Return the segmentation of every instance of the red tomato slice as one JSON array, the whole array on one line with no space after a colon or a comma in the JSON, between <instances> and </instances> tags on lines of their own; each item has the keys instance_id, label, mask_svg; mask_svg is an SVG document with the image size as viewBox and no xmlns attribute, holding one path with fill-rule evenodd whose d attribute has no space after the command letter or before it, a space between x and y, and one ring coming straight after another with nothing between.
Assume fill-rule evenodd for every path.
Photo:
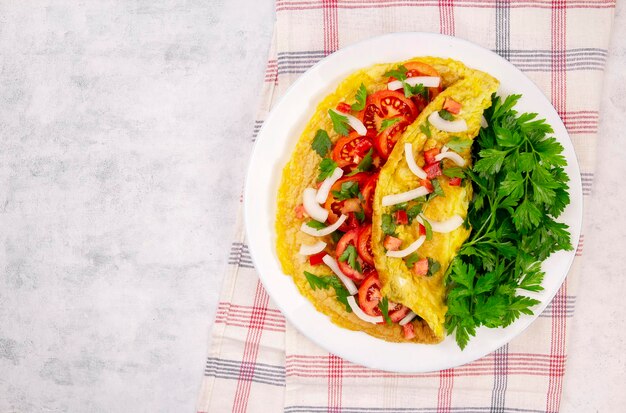
<instances>
[{"instance_id":1,"label":"red tomato slice","mask_svg":"<svg viewBox=\"0 0 626 413\"><path fill-rule=\"evenodd\" d=\"M368 96L365 109L360 112L359 116L368 130L368 134L376 135L381 128L383 120L395 117L402 116L407 118L409 123L413 121L418 114L417 108L411 99L405 97L403 93L397 91L383 90Z\"/></svg>"},{"instance_id":2,"label":"red tomato slice","mask_svg":"<svg viewBox=\"0 0 626 413\"><path fill-rule=\"evenodd\" d=\"M323 257L328 254L324 251L321 252L310 256L309 257L309 261L310 265L314 266L323 263Z\"/></svg>"},{"instance_id":3,"label":"red tomato slice","mask_svg":"<svg viewBox=\"0 0 626 413\"><path fill-rule=\"evenodd\" d=\"M420 186L423 186L428 189L429 192L433 192L434 190L434 188L430 179L423 179L425 180L420 179Z\"/></svg>"},{"instance_id":4,"label":"red tomato slice","mask_svg":"<svg viewBox=\"0 0 626 413\"><path fill-rule=\"evenodd\" d=\"M400 225L407 225L408 223L408 216L406 210L398 210L395 215L395 219L397 224Z\"/></svg>"},{"instance_id":5,"label":"red tomato slice","mask_svg":"<svg viewBox=\"0 0 626 413\"><path fill-rule=\"evenodd\" d=\"M430 164L425 166L424 169L427 175L427 178L432 180L434 178L442 175L442 171L440 165L441 164L437 162L437 163Z\"/></svg>"},{"instance_id":6,"label":"red tomato slice","mask_svg":"<svg viewBox=\"0 0 626 413\"><path fill-rule=\"evenodd\" d=\"M435 159L435 156L439 154L440 150L438 148L434 148L424 152L424 156L425 164L428 165L439 162Z\"/></svg>"},{"instance_id":7,"label":"red tomato slice","mask_svg":"<svg viewBox=\"0 0 626 413\"><path fill-rule=\"evenodd\" d=\"M357 165L372 147L373 145L370 138L361 136L356 132L352 132L347 136L343 137L338 140L335 145L332 152L332 158L337 164L341 168L351 165Z\"/></svg>"},{"instance_id":8,"label":"red tomato slice","mask_svg":"<svg viewBox=\"0 0 626 413\"><path fill-rule=\"evenodd\" d=\"M380 316L381 314L378 304L382 297L380 290L380 282L377 273L373 273L364 280L358 290L358 304L365 313L372 316Z\"/></svg>"},{"instance_id":9,"label":"red tomato slice","mask_svg":"<svg viewBox=\"0 0 626 413\"><path fill-rule=\"evenodd\" d=\"M380 291L381 286L377 272L374 272L364 279L358 290L358 304L365 313L372 316L380 316L382 314L378 305L382 298ZM392 322L398 322L410 312L409 308L399 304L390 301L388 304L388 314Z\"/></svg>"},{"instance_id":10,"label":"red tomato slice","mask_svg":"<svg viewBox=\"0 0 626 413\"><path fill-rule=\"evenodd\" d=\"M403 333L404 337L406 340L410 340L414 338L415 336L414 327L412 323L408 323L403 326Z\"/></svg>"},{"instance_id":11,"label":"red tomato slice","mask_svg":"<svg viewBox=\"0 0 626 413\"><path fill-rule=\"evenodd\" d=\"M374 259L371 244L372 224L367 224L362 227L359 233L358 238L358 245L357 249L360 256L364 261L374 267Z\"/></svg>"},{"instance_id":12,"label":"red tomato slice","mask_svg":"<svg viewBox=\"0 0 626 413\"><path fill-rule=\"evenodd\" d=\"M399 250L399 249L402 244L402 240L398 238L388 235L387 235L384 240L383 244L386 250L390 251L394 251Z\"/></svg>"},{"instance_id":13,"label":"red tomato slice","mask_svg":"<svg viewBox=\"0 0 626 413\"><path fill-rule=\"evenodd\" d=\"M453 114L458 115L460 111L462 106L461 103L460 103L456 101L451 98L446 97L443 104L443 109L444 109Z\"/></svg>"},{"instance_id":14,"label":"red tomato slice","mask_svg":"<svg viewBox=\"0 0 626 413\"><path fill-rule=\"evenodd\" d=\"M340 102L336 107L337 111L344 113L349 113L351 110L351 106L348 104L344 102Z\"/></svg>"},{"instance_id":15,"label":"red tomato slice","mask_svg":"<svg viewBox=\"0 0 626 413\"><path fill-rule=\"evenodd\" d=\"M358 245L358 239L359 229L355 228L345 233L341 239L339 240L335 254L339 267L345 275L355 281L360 281L364 279L365 275L349 265L347 261L340 261L341 256L350 244L356 248ZM362 259L357 257L359 263L363 268L363 263Z\"/></svg>"},{"instance_id":16,"label":"red tomato slice","mask_svg":"<svg viewBox=\"0 0 626 413\"><path fill-rule=\"evenodd\" d=\"M363 193L366 184L372 175L367 173L359 173L349 177L344 177L340 179L333 185L326 201L323 207L329 212L328 221L331 225L335 223L343 212L352 209L349 204L356 202L360 202L359 198L354 198L346 200L338 200L333 196L333 191L340 191L342 182L354 181L357 182L362 193ZM343 232L346 232L359 226L359 222L356 218L353 212L348 212L348 218L344 224L338 229Z\"/></svg>"},{"instance_id":17,"label":"red tomato slice","mask_svg":"<svg viewBox=\"0 0 626 413\"><path fill-rule=\"evenodd\" d=\"M419 225L419 236L426 235L426 229L424 225L420 224Z\"/></svg>"},{"instance_id":18,"label":"red tomato slice","mask_svg":"<svg viewBox=\"0 0 626 413\"><path fill-rule=\"evenodd\" d=\"M414 264L413 270L416 275L423 276L427 275L428 271L428 260L427 258L423 258L419 260Z\"/></svg>"},{"instance_id":19,"label":"red tomato slice","mask_svg":"<svg viewBox=\"0 0 626 413\"><path fill-rule=\"evenodd\" d=\"M406 117L396 117L399 121L387 128L377 135L374 141L375 148L382 158L387 159L394 147L398 139L410 123Z\"/></svg>"},{"instance_id":20,"label":"red tomato slice","mask_svg":"<svg viewBox=\"0 0 626 413\"><path fill-rule=\"evenodd\" d=\"M451 186L460 186L461 182L461 178L459 177L453 177L455 178L451 178L448 183Z\"/></svg>"},{"instance_id":21,"label":"red tomato slice","mask_svg":"<svg viewBox=\"0 0 626 413\"><path fill-rule=\"evenodd\" d=\"M378 173L372 175L362 188L361 192L365 201L364 210L365 215L369 218L371 218L373 211L373 200L378 177Z\"/></svg>"}]
</instances>

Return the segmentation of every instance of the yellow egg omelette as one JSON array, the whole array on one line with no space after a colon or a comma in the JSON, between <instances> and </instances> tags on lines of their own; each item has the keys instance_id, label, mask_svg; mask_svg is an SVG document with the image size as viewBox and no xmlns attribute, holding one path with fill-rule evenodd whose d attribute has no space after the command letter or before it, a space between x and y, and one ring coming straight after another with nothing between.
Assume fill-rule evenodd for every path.
<instances>
[{"instance_id":1,"label":"yellow egg omelette","mask_svg":"<svg viewBox=\"0 0 626 413\"><path fill-rule=\"evenodd\" d=\"M432 57L418 57L403 62L378 64L349 75L318 106L299 138L289 161L283 170L277 198L276 248L284 273L292 277L301 294L337 325L395 342L437 343L445 337L446 292L444 276L450 262L471 231L464 223L471 195L471 185L463 179L463 169L469 167L471 142L480 130L482 113L490 104L490 96L498 89L498 81L487 74L467 67L459 61Z\"/></svg>"}]
</instances>

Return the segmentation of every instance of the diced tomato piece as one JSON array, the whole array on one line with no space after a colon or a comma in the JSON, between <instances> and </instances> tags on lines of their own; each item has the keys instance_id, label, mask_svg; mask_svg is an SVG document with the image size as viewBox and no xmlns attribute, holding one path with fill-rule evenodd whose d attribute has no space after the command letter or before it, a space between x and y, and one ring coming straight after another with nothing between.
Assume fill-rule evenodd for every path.
<instances>
[{"instance_id":1,"label":"diced tomato piece","mask_svg":"<svg viewBox=\"0 0 626 413\"><path fill-rule=\"evenodd\" d=\"M299 204L299 205L295 207L295 214L297 219L303 219L305 216L305 210L303 204Z\"/></svg>"},{"instance_id":2,"label":"diced tomato piece","mask_svg":"<svg viewBox=\"0 0 626 413\"><path fill-rule=\"evenodd\" d=\"M461 103L458 102L448 97L444 99L443 108L444 109L453 114L459 114L460 111L462 106Z\"/></svg>"},{"instance_id":3,"label":"diced tomato piece","mask_svg":"<svg viewBox=\"0 0 626 413\"><path fill-rule=\"evenodd\" d=\"M397 210L395 214L395 219L397 224L402 225L407 225L408 223L408 218L406 210Z\"/></svg>"},{"instance_id":4,"label":"diced tomato piece","mask_svg":"<svg viewBox=\"0 0 626 413\"><path fill-rule=\"evenodd\" d=\"M423 258L419 260L414 264L413 270L416 275L423 276L427 275L428 271L428 260L427 258Z\"/></svg>"},{"instance_id":5,"label":"diced tomato piece","mask_svg":"<svg viewBox=\"0 0 626 413\"><path fill-rule=\"evenodd\" d=\"M322 252L309 256L309 261L310 265L314 266L323 263L323 257L328 254L324 251L320 251Z\"/></svg>"},{"instance_id":6,"label":"diced tomato piece","mask_svg":"<svg viewBox=\"0 0 626 413\"><path fill-rule=\"evenodd\" d=\"M442 175L442 172L441 167L439 162L438 162L431 164L424 167L424 171L426 172L427 176L428 179L432 179L434 178Z\"/></svg>"},{"instance_id":7,"label":"diced tomato piece","mask_svg":"<svg viewBox=\"0 0 626 413\"><path fill-rule=\"evenodd\" d=\"M439 162L435 160L435 156L439 154L440 150L438 148L434 148L424 152L424 155L425 163L427 166L434 163L435 163Z\"/></svg>"},{"instance_id":8,"label":"diced tomato piece","mask_svg":"<svg viewBox=\"0 0 626 413\"><path fill-rule=\"evenodd\" d=\"M337 111L344 113L349 113L351 110L351 106L348 104L344 102L342 102L337 105Z\"/></svg>"},{"instance_id":9,"label":"diced tomato piece","mask_svg":"<svg viewBox=\"0 0 626 413\"><path fill-rule=\"evenodd\" d=\"M426 235L426 229L424 225L420 224L419 225L419 236Z\"/></svg>"},{"instance_id":10,"label":"diced tomato piece","mask_svg":"<svg viewBox=\"0 0 626 413\"><path fill-rule=\"evenodd\" d=\"M420 185L424 187L430 191L428 192L433 192L434 190L434 188L430 179L426 179L424 180L420 180Z\"/></svg>"},{"instance_id":11,"label":"diced tomato piece","mask_svg":"<svg viewBox=\"0 0 626 413\"><path fill-rule=\"evenodd\" d=\"M408 340L415 338L415 335L414 328L413 324L409 322L403 326L403 330L404 338Z\"/></svg>"},{"instance_id":12,"label":"diced tomato piece","mask_svg":"<svg viewBox=\"0 0 626 413\"><path fill-rule=\"evenodd\" d=\"M387 235L385 239L383 244L385 248L389 251L393 251L398 250L402 244L402 240L398 238L391 236Z\"/></svg>"},{"instance_id":13,"label":"diced tomato piece","mask_svg":"<svg viewBox=\"0 0 626 413\"><path fill-rule=\"evenodd\" d=\"M448 183L451 186L460 186L461 182L461 178L459 177L453 177L455 178L451 178Z\"/></svg>"}]
</instances>

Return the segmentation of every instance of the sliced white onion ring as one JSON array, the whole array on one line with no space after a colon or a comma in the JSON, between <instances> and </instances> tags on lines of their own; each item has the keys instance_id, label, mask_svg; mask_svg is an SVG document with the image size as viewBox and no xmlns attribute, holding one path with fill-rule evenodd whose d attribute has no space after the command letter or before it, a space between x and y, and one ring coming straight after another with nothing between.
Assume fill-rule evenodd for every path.
<instances>
[{"instance_id":1,"label":"sliced white onion ring","mask_svg":"<svg viewBox=\"0 0 626 413\"><path fill-rule=\"evenodd\" d=\"M435 156L435 160L437 161L441 161L442 159L447 158L451 160L456 164L459 166L465 166L466 160L457 153L453 151L449 150L450 151L443 152L443 151Z\"/></svg>"},{"instance_id":2,"label":"sliced white onion ring","mask_svg":"<svg viewBox=\"0 0 626 413\"><path fill-rule=\"evenodd\" d=\"M348 291L351 296L355 294L359 291L353 281L344 274L339 267L338 264L334 258L327 254L322 259L325 264L337 275L344 285Z\"/></svg>"},{"instance_id":3,"label":"sliced white onion ring","mask_svg":"<svg viewBox=\"0 0 626 413\"><path fill-rule=\"evenodd\" d=\"M419 197L424 196L431 192L425 187L421 186L417 188L403 193L388 195L383 197L382 202L382 206L389 206L409 201Z\"/></svg>"},{"instance_id":4,"label":"sliced white onion ring","mask_svg":"<svg viewBox=\"0 0 626 413\"><path fill-rule=\"evenodd\" d=\"M416 163L414 158L412 144L410 143L405 143L405 158L409 168L411 172L421 179L427 179L427 173L420 167Z\"/></svg>"},{"instance_id":5,"label":"sliced white onion ring","mask_svg":"<svg viewBox=\"0 0 626 413\"><path fill-rule=\"evenodd\" d=\"M481 116L481 123L480 123L482 128L487 128L488 126L488 124L485 117L483 116L485 115Z\"/></svg>"},{"instance_id":6,"label":"sliced white onion ring","mask_svg":"<svg viewBox=\"0 0 626 413\"><path fill-rule=\"evenodd\" d=\"M427 218L422 214L416 218L418 222L423 224L423 220L428 221L431 227L433 232L442 233L448 233L453 231L459 227L463 224L464 220L460 215L454 215L448 219L443 221L435 221Z\"/></svg>"},{"instance_id":7,"label":"sliced white onion ring","mask_svg":"<svg viewBox=\"0 0 626 413\"><path fill-rule=\"evenodd\" d=\"M326 242L322 241L318 241L317 243L310 245L302 244L298 253L304 256L308 256L313 255L319 253L324 250L327 244Z\"/></svg>"},{"instance_id":8,"label":"sliced white onion ring","mask_svg":"<svg viewBox=\"0 0 626 413\"><path fill-rule=\"evenodd\" d=\"M367 134L367 130L363 123L357 118L349 114L337 111L333 109L329 109L338 114L338 115L346 117L349 125L361 136L365 136Z\"/></svg>"},{"instance_id":9,"label":"sliced white onion ring","mask_svg":"<svg viewBox=\"0 0 626 413\"><path fill-rule=\"evenodd\" d=\"M406 248L402 250L392 251L387 251L386 254L388 257L397 258L403 258L411 254L417 250L424 242L427 236L423 235L416 240L412 243Z\"/></svg>"},{"instance_id":10,"label":"sliced white onion ring","mask_svg":"<svg viewBox=\"0 0 626 413\"><path fill-rule=\"evenodd\" d=\"M328 235L337 230L344 222L347 218L347 215L342 214L340 218L333 224L324 228L318 230L309 226L306 222L301 225L301 231L309 235L313 236L317 236L319 237Z\"/></svg>"},{"instance_id":11,"label":"sliced white onion ring","mask_svg":"<svg viewBox=\"0 0 626 413\"><path fill-rule=\"evenodd\" d=\"M440 83L441 77L421 76L415 77L410 77L403 81L411 86L416 86L417 84L421 84L425 87L438 87ZM388 82L388 90L397 90L403 88L403 82L398 80Z\"/></svg>"},{"instance_id":12,"label":"sliced white onion ring","mask_svg":"<svg viewBox=\"0 0 626 413\"><path fill-rule=\"evenodd\" d=\"M412 311L411 311L401 320L400 320L398 324L401 326L403 326L413 320L417 315L417 314Z\"/></svg>"},{"instance_id":13,"label":"sliced white onion ring","mask_svg":"<svg viewBox=\"0 0 626 413\"><path fill-rule=\"evenodd\" d=\"M383 322L383 317L381 316L374 317L367 314L362 310L356 302L355 297L351 296L346 298L355 315L364 321L369 323L376 324Z\"/></svg>"},{"instance_id":14,"label":"sliced white onion ring","mask_svg":"<svg viewBox=\"0 0 626 413\"><path fill-rule=\"evenodd\" d=\"M313 188L306 188L303 192L303 205L306 212L311 218L320 222L325 222L328 217L328 210L320 206L316 199L317 190Z\"/></svg>"},{"instance_id":15,"label":"sliced white onion ring","mask_svg":"<svg viewBox=\"0 0 626 413\"><path fill-rule=\"evenodd\" d=\"M443 153L448 152L449 148L445 145L441 148L441 153Z\"/></svg>"},{"instance_id":16,"label":"sliced white onion ring","mask_svg":"<svg viewBox=\"0 0 626 413\"><path fill-rule=\"evenodd\" d=\"M343 174L343 170L337 167L333 172L332 175L325 179L320 186L317 192L315 199L317 203L321 204L325 202L332 187L337 180L341 178Z\"/></svg>"},{"instance_id":17,"label":"sliced white onion ring","mask_svg":"<svg viewBox=\"0 0 626 413\"><path fill-rule=\"evenodd\" d=\"M429 115L428 119L431 124L438 129L445 132L457 133L466 131L468 129L466 121L463 119L457 119L452 121L448 121L440 117L439 113L436 110Z\"/></svg>"}]
</instances>

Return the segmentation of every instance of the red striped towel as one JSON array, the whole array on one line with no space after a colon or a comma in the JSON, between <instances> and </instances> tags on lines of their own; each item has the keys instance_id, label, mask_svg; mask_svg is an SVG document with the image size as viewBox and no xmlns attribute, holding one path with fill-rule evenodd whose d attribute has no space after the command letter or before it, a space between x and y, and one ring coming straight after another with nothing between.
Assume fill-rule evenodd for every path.
<instances>
[{"instance_id":1,"label":"red striped towel","mask_svg":"<svg viewBox=\"0 0 626 413\"><path fill-rule=\"evenodd\" d=\"M260 283L253 266L240 223L231 251L197 408L198 412L393 412L558 412L567 355L567 336L576 298L575 287L584 237L580 238L575 261L567 280L550 305L530 328L515 340L483 358L467 365L435 373L406 375L373 370L349 363L315 346L291 327L272 303ZM277 20L263 91L265 98L256 121L252 141L274 102L298 76L320 59L339 48L369 37L390 32L415 31L438 32L465 38L497 52L526 73L549 97L565 124L576 148L582 172L584 199L591 194L601 87L615 3L611 0L582 1L504 0L276 0Z\"/></svg>"}]
</instances>

